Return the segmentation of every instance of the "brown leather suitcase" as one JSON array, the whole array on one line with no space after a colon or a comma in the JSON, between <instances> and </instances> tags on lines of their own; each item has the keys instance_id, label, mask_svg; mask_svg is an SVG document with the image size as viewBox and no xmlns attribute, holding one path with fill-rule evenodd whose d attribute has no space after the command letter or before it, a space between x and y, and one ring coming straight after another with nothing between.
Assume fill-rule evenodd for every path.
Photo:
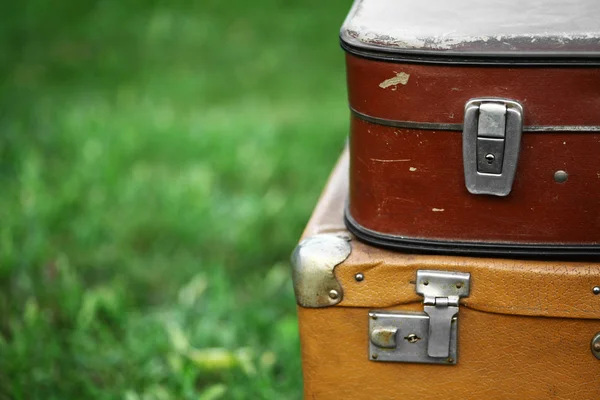
<instances>
[{"instance_id":1,"label":"brown leather suitcase","mask_svg":"<svg viewBox=\"0 0 600 400\"><path fill-rule=\"evenodd\" d=\"M304 399L412 399L479 400L566 399L589 400L600 398L600 264L568 261L531 261L431 255L419 255L388 251L360 242L346 230L343 221L343 208L348 186L348 156L346 152L336 167L292 258L294 285L298 304L304 383Z\"/></svg>"},{"instance_id":2,"label":"brown leather suitcase","mask_svg":"<svg viewBox=\"0 0 600 400\"><path fill-rule=\"evenodd\" d=\"M600 257L600 2L593 0L570 2L546 0L531 2L511 0L467 1L357 0L341 30L341 41L346 57L351 123L350 150L350 193L346 219L351 232L370 243L415 252L539 258Z\"/></svg>"}]
</instances>

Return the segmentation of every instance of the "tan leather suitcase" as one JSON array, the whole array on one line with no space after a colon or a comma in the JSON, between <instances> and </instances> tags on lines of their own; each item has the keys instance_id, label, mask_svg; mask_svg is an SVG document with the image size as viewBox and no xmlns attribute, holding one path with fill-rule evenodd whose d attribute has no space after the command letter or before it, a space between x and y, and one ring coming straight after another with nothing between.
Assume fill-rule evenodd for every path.
<instances>
[{"instance_id":1,"label":"tan leather suitcase","mask_svg":"<svg viewBox=\"0 0 600 400\"><path fill-rule=\"evenodd\" d=\"M304 374L304 398L309 399L446 399L600 399L600 263L517 260L406 254L373 247L356 240L345 228L343 214L348 182L348 155L346 151L337 166L292 257L294 284L297 299Z\"/></svg>"}]
</instances>

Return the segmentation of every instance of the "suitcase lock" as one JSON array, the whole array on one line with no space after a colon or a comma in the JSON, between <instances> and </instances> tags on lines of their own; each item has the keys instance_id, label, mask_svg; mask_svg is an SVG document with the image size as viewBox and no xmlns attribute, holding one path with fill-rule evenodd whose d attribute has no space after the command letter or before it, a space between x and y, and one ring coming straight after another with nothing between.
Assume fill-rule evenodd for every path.
<instances>
[{"instance_id":1,"label":"suitcase lock","mask_svg":"<svg viewBox=\"0 0 600 400\"><path fill-rule=\"evenodd\" d=\"M468 297L470 290L470 274L458 272L417 270L416 293L424 297L424 313L406 312L375 311L369 312L369 358L374 361L443 364L456 364L458 353L458 324L459 298Z\"/></svg>"},{"instance_id":2,"label":"suitcase lock","mask_svg":"<svg viewBox=\"0 0 600 400\"><path fill-rule=\"evenodd\" d=\"M465 182L468 191L473 194L484 194L500 196L507 196L511 191L516 171L520 150L520 145L522 132L523 108L518 102L506 99L481 98L468 101L465 107L465 112L463 128L463 155Z\"/></svg>"}]
</instances>

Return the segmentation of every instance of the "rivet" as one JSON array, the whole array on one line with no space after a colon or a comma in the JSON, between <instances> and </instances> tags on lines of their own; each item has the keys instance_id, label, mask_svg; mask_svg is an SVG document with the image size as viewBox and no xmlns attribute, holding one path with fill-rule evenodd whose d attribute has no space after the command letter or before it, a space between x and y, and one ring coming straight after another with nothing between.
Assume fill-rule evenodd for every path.
<instances>
[{"instance_id":1,"label":"rivet","mask_svg":"<svg viewBox=\"0 0 600 400\"><path fill-rule=\"evenodd\" d=\"M600 286L597 286L593 287L592 292L593 290L593 294L598 295L600 294Z\"/></svg>"},{"instance_id":2,"label":"rivet","mask_svg":"<svg viewBox=\"0 0 600 400\"><path fill-rule=\"evenodd\" d=\"M427 281L423 281L422 284L426 286L430 283Z\"/></svg>"},{"instance_id":3,"label":"rivet","mask_svg":"<svg viewBox=\"0 0 600 400\"><path fill-rule=\"evenodd\" d=\"M339 293L335 290L330 290L329 293L329 297L334 300L338 298L339 297Z\"/></svg>"},{"instance_id":4,"label":"rivet","mask_svg":"<svg viewBox=\"0 0 600 400\"><path fill-rule=\"evenodd\" d=\"M493 154L489 153L485 155L485 159L487 160L488 164L492 164L495 159L495 156Z\"/></svg>"},{"instance_id":5,"label":"rivet","mask_svg":"<svg viewBox=\"0 0 600 400\"><path fill-rule=\"evenodd\" d=\"M358 282L360 282L364 280L364 275L361 273L357 273L355 276L355 280Z\"/></svg>"},{"instance_id":6,"label":"rivet","mask_svg":"<svg viewBox=\"0 0 600 400\"><path fill-rule=\"evenodd\" d=\"M376 354L372 354L372 359L377 359L378 357L378 355Z\"/></svg>"},{"instance_id":7,"label":"rivet","mask_svg":"<svg viewBox=\"0 0 600 400\"><path fill-rule=\"evenodd\" d=\"M377 315L374 314L370 314L371 319L376 320L377 320Z\"/></svg>"},{"instance_id":8,"label":"rivet","mask_svg":"<svg viewBox=\"0 0 600 400\"><path fill-rule=\"evenodd\" d=\"M567 181L568 179L568 175L566 171L560 170L558 171L556 171L554 175L554 180L558 183L563 183Z\"/></svg>"},{"instance_id":9,"label":"rivet","mask_svg":"<svg viewBox=\"0 0 600 400\"><path fill-rule=\"evenodd\" d=\"M597 358L600 359L600 333L597 333L592 340L591 345L592 354Z\"/></svg>"},{"instance_id":10,"label":"rivet","mask_svg":"<svg viewBox=\"0 0 600 400\"><path fill-rule=\"evenodd\" d=\"M449 363L453 363L454 361L454 359L452 358L448 358L446 361Z\"/></svg>"},{"instance_id":11,"label":"rivet","mask_svg":"<svg viewBox=\"0 0 600 400\"><path fill-rule=\"evenodd\" d=\"M462 282L459 282L456 284L456 288L461 289L463 287L463 283Z\"/></svg>"}]
</instances>

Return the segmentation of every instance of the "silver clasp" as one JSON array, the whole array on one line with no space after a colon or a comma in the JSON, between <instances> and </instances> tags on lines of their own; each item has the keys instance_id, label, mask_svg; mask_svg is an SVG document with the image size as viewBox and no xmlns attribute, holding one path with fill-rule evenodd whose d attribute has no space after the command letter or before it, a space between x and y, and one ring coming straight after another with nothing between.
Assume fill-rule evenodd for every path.
<instances>
[{"instance_id":1,"label":"silver clasp","mask_svg":"<svg viewBox=\"0 0 600 400\"><path fill-rule=\"evenodd\" d=\"M429 317L428 355L431 357L448 357L449 354L451 325L453 317L458 313L459 307L459 298L468 296L470 289L470 274L457 272L433 271L419 270L417 273L417 285L416 292L420 295L424 296L424 311Z\"/></svg>"},{"instance_id":2,"label":"silver clasp","mask_svg":"<svg viewBox=\"0 0 600 400\"><path fill-rule=\"evenodd\" d=\"M459 299L468 296L470 292L470 273L424 270L417 270L416 293L424 297L424 313L387 311L370 311L369 316L369 356L372 361L441 364L456 364L458 355L458 324L457 317L459 309Z\"/></svg>"},{"instance_id":3,"label":"silver clasp","mask_svg":"<svg viewBox=\"0 0 600 400\"><path fill-rule=\"evenodd\" d=\"M506 99L481 98L468 101L465 107L465 112L463 128L463 155L465 182L468 191L473 194L484 194L500 196L506 196L511 192L519 157L523 120L523 108L518 102Z\"/></svg>"}]
</instances>

